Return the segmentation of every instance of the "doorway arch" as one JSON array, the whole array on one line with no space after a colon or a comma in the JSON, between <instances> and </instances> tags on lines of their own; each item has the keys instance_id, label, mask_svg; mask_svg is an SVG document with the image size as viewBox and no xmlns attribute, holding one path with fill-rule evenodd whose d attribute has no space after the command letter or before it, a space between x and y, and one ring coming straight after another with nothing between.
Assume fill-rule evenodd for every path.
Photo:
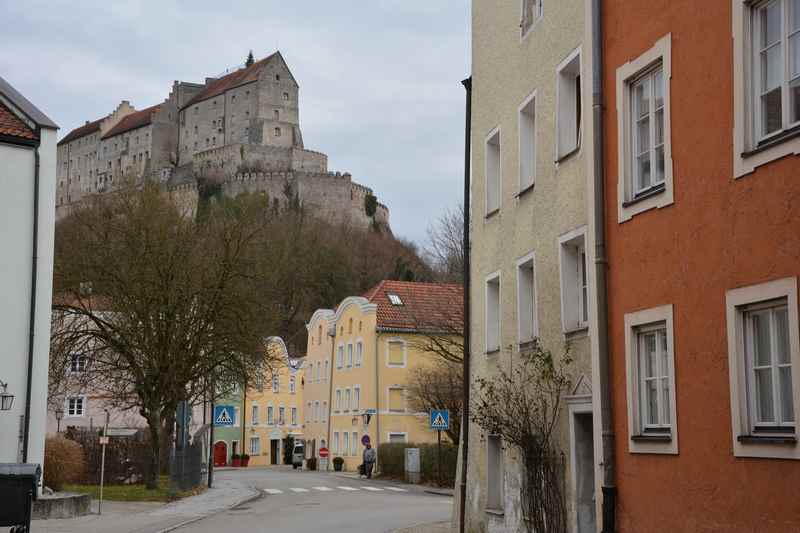
<instances>
[{"instance_id":1,"label":"doorway arch","mask_svg":"<svg viewBox=\"0 0 800 533\"><path fill-rule=\"evenodd\" d=\"M217 441L214 445L213 452L213 456L214 466L226 466L227 462L227 443L223 441Z\"/></svg>"}]
</instances>

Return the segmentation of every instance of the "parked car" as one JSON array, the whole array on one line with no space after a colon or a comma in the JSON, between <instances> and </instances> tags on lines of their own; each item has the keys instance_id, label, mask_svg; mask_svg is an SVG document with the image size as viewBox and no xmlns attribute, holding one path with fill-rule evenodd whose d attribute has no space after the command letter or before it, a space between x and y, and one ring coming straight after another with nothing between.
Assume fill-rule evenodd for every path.
<instances>
[{"instance_id":1,"label":"parked car","mask_svg":"<svg viewBox=\"0 0 800 533\"><path fill-rule=\"evenodd\" d=\"M305 458L305 446L304 442L300 440L295 440L294 447L292 453L292 465L294 469L300 468L303 466L303 462Z\"/></svg>"}]
</instances>

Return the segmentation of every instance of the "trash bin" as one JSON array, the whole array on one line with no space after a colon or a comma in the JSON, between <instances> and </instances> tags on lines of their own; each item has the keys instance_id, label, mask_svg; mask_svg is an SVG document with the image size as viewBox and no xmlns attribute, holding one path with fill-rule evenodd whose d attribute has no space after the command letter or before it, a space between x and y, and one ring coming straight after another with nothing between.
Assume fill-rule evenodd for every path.
<instances>
[{"instance_id":1,"label":"trash bin","mask_svg":"<svg viewBox=\"0 0 800 533\"><path fill-rule=\"evenodd\" d=\"M37 489L41 476L41 466L36 464L0 463L0 526L15 526L11 531L17 533L27 533L30 529L31 515L33 502L37 497Z\"/></svg>"}]
</instances>

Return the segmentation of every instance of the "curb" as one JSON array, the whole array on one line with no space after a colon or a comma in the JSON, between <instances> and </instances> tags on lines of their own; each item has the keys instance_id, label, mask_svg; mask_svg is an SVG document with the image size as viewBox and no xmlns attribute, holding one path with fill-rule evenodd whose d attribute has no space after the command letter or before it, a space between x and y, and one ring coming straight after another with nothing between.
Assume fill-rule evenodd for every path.
<instances>
[{"instance_id":1,"label":"curb","mask_svg":"<svg viewBox=\"0 0 800 533\"><path fill-rule=\"evenodd\" d=\"M445 490L435 489L425 489L424 492L430 494L449 497L454 497L454 493L453 492L449 492Z\"/></svg>"},{"instance_id":2,"label":"curb","mask_svg":"<svg viewBox=\"0 0 800 533\"><path fill-rule=\"evenodd\" d=\"M256 494L252 494L225 508L193 518L187 520L159 530L155 533L167 533L197 522L223 512L228 511L237 507L256 500L263 496L263 492L258 489L252 487L248 487Z\"/></svg>"}]
</instances>

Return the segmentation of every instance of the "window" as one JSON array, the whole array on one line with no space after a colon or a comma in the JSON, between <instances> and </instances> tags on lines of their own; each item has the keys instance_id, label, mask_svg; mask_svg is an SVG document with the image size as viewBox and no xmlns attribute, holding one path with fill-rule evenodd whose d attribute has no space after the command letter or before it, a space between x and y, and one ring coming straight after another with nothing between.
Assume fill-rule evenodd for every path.
<instances>
[{"instance_id":1,"label":"window","mask_svg":"<svg viewBox=\"0 0 800 533\"><path fill-rule=\"evenodd\" d=\"M485 196L486 208L485 212L488 217L500 208L501 184L502 169L501 160L501 142L500 129L498 128L491 132L485 141Z\"/></svg>"},{"instance_id":2,"label":"window","mask_svg":"<svg viewBox=\"0 0 800 533\"><path fill-rule=\"evenodd\" d=\"M289 94L288 92L284 92L283 95L283 99L284 101L288 101L289 99Z\"/></svg>"},{"instance_id":3,"label":"window","mask_svg":"<svg viewBox=\"0 0 800 533\"><path fill-rule=\"evenodd\" d=\"M336 399L335 402L336 410L337 412L341 410L342 409L341 398L341 390L337 388L335 396Z\"/></svg>"},{"instance_id":4,"label":"window","mask_svg":"<svg viewBox=\"0 0 800 533\"><path fill-rule=\"evenodd\" d=\"M618 144L618 221L623 222L646 210L664 207L673 203L672 186L671 134L670 115L671 35L661 39L649 50L636 59L619 67L616 72Z\"/></svg>"},{"instance_id":5,"label":"window","mask_svg":"<svg viewBox=\"0 0 800 533\"><path fill-rule=\"evenodd\" d=\"M524 39L539 19L541 19L543 12L542 0L522 0L522 17L520 25L521 37Z\"/></svg>"},{"instance_id":6,"label":"window","mask_svg":"<svg viewBox=\"0 0 800 533\"><path fill-rule=\"evenodd\" d=\"M291 425L295 427L298 423L297 418L297 408L292 406L291 411Z\"/></svg>"},{"instance_id":7,"label":"window","mask_svg":"<svg viewBox=\"0 0 800 533\"><path fill-rule=\"evenodd\" d=\"M312 402L308 401L310 402L307 402L307 407L305 415L305 419L306 423L308 423L312 421L314 412L312 408Z\"/></svg>"},{"instance_id":8,"label":"window","mask_svg":"<svg viewBox=\"0 0 800 533\"><path fill-rule=\"evenodd\" d=\"M360 410L360 387L354 387L353 391L353 395L352 410L356 411L356 412Z\"/></svg>"},{"instance_id":9,"label":"window","mask_svg":"<svg viewBox=\"0 0 800 533\"><path fill-rule=\"evenodd\" d=\"M393 306L402 306L403 302L399 295L391 293L387 295L390 302Z\"/></svg>"},{"instance_id":10,"label":"window","mask_svg":"<svg viewBox=\"0 0 800 533\"><path fill-rule=\"evenodd\" d=\"M321 345L322 341L322 325L318 325L318 335L317 344L320 345Z\"/></svg>"},{"instance_id":11,"label":"window","mask_svg":"<svg viewBox=\"0 0 800 533\"><path fill-rule=\"evenodd\" d=\"M405 412L405 406L404 389L401 387L390 387L388 390L388 404L390 412Z\"/></svg>"},{"instance_id":12,"label":"window","mask_svg":"<svg viewBox=\"0 0 800 533\"><path fill-rule=\"evenodd\" d=\"M389 340L387 343L387 366L392 367L401 367L405 366L405 343L401 340Z\"/></svg>"},{"instance_id":13,"label":"window","mask_svg":"<svg viewBox=\"0 0 800 533\"><path fill-rule=\"evenodd\" d=\"M66 412L68 417L81 417L85 415L86 406L86 402L85 397L81 396L76 397L69 397L67 400Z\"/></svg>"},{"instance_id":14,"label":"window","mask_svg":"<svg viewBox=\"0 0 800 533\"><path fill-rule=\"evenodd\" d=\"M259 455L260 453L260 438L258 437L251 437L250 440L250 455Z\"/></svg>"},{"instance_id":15,"label":"window","mask_svg":"<svg viewBox=\"0 0 800 533\"><path fill-rule=\"evenodd\" d=\"M518 261L517 268L518 340L519 343L525 343L531 341L538 336L538 321L536 303L535 274L534 265L534 254L532 253Z\"/></svg>"},{"instance_id":16,"label":"window","mask_svg":"<svg viewBox=\"0 0 800 533\"><path fill-rule=\"evenodd\" d=\"M337 368L342 368L344 364L344 347L345 346L341 345L338 347L337 356Z\"/></svg>"},{"instance_id":17,"label":"window","mask_svg":"<svg viewBox=\"0 0 800 533\"><path fill-rule=\"evenodd\" d=\"M363 343L359 340L356 345L356 347L355 366L358 367L362 366L363 362Z\"/></svg>"},{"instance_id":18,"label":"window","mask_svg":"<svg viewBox=\"0 0 800 533\"><path fill-rule=\"evenodd\" d=\"M346 391L345 392L344 411L349 411L351 407L351 390L352 389L348 388L344 390Z\"/></svg>"},{"instance_id":19,"label":"window","mask_svg":"<svg viewBox=\"0 0 800 533\"><path fill-rule=\"evenodd\" d=\"M259 406L257 405L252 405L251 408L251 422L254 426L259 424Z\"/></svg>"},{"instance_id":20,"label":"window","mask_svg":"<svg viewBox=\"0 0 800 533\"><path fill-rule=\"evenodd\" d=\"M278 81L280 81L280 74L276 74L275 76L275 80Z\"/></svg>"},{"instance_id":21,"label":"window","mask_svg":"<svg viewBox=\"0 0 800 533\"><path fill-rule=\"evenodd\" d=\"M562 324L564 333L568 335L578 332L583 332L588 326L588 277L585 238L586 227L581 227L559 238L560 252L561 286Z\"/></svg>"},{"instance_id":22,"label":"window","mask_svg":"<svg viewBox=\"0 0 800 533\"><path fill-rule=\"evenodd\" d=\"M281 137L281 128L277 127L276 127L274 131L275 138L276 137Z\"/></svg>"},{"instance_id":23,"label":"window","mask_svg":"<svg viewBox=\"0 0 800 533\"><path fill-rule=\"evenodd\" d=\"M321 364L318 360L316 363L316 379L319 383L322 379Z\"/></svg>"},{"instance_id":24,"label":"window","mask_svg":"<svg viewBox=\"0 0 800 533\"><path fill-rule=\"evenodd\" d=\"M678 454L675 390L673 337L673 309L671 304L659 307L625 314L625 346L629 432L629 452L636 453Z\"/></svg>"},{"instance_id":25,"label":"window","mask_svg":"<svg viewBox=\"0 0 800 533\"><path fill-rule=\"evenodd\" d=\"M285 423L285 407L281 406L278 411L279 414L278 419L278 424L280 425L284 425Z\"/></svg>"},{"instance_id":26,"label":"window","mask_svg":"<svg viewBox=\"0 0 800 533\"><path fill-rule=\"evenodd\" d=\"M487 354L498 352L500 348L500 331L501 327L500 306L500 272L491 275L486 279L485 294L486 301L485 306L485 348Z\"/></svg>"},{"instance_id":27,"label":"window","mask_svg":"<svg viewBox=\"0 0 800 533\"><path fill-rule=\"evenodd\" d=\"M407 433L390 432L388 435L388 439L390 444L405 444L407 439Z\"/></svg>"},{"instance_id":28,"label":"window","mask_svg":"<svg viewBox=\"0 0 800 533\"><path fill-rule=\"evenodd\" d=\"M353 345L348 343L347 348L347 366L352 368L353 364Z\"/></svg>"},{"instance_id":29,"label":"window","mask_svg":"<svg viewBox=\"0 0 800 533\"><path fill-rule=\"evenodd\" d=\"M267 411L267 424L269 425L273 425L274 423L274 409L272 406L268 406Z\"/></svg>"},{"instance_id":30,"label":"window","mask_svg":"<svg viewBox=\"0 0 800 533\"><path fill-rule=\"evenodd\" d=\"M333 453L338 455L339 451L339 432L334 432L333 439Z\"/></svg>"},{"instance_id":31,"label":"window","mask_svg":"<svg viewBox=\"0 0 800 533\"><path fill-rule=\"evenodd\" d=\"M349 442L349 433L345 431L343 434L342 452L341 455L348 455L350 451Z\"/></svg>"},{"instance_id":32,"label":"window","mask_svg":"<svg viewBox=\"0 0 800 533\"><path fill-rule=\"evenodd\" d=\"M326 401L322 403L321 422L326 422L327 420L328 409L328 405Z\"/></svg>"},{"instance_id":33,"label":"window","mask_svg":"<svg viewBox=\"0 0 800 533\"><path fill-rule=\"evenodd\" d=\"M356 431L352 432L351 445L351 455L354 456L358 456L358 435Z\"/></svg>"},{"instance_id":34,"label":"window","mask_svg":"<svg viewBox=\"0 0 800 533\"><path fill-rule=\"evenodd\" d=\"M797 441L795 410L800 400L800 383L796 370L800 361L800 337L797 309L797 278L786 278L753 286L728 291L726 298L731 399L734 434L734 455L745 457L769 457L789 459L800 459Z\"/></svg>"},{"instance_id":35,"label":"window","mask_svg":"<svg viewBox=\"0 0 800 533\"><path fill-rule=\"evenodd\" d=\"M519 143L519 193L521 194L531 188L534 184L536 171L536 154L535 105L536 101L535 92L523 102L518 111Z\"/></svg>"},{"instance_id":36,"label":"window","mask_svg":"<svg viewBox=\"0 0 800 533\"><path fill-rule=\"evenodd\" d=\"M327 359L324 363L324 373L323 378L326 382L327 381L329 372L328 371L328 362Z\"/></svg>"},{"instance_id":37,"label":"window","mask_svg":"<svg viewBox=\"0 0 800 533\"><path fill-rule=\"evenodd\" d=\"M83 354L71 354L70 361L70 373L80 373L85 371L87 366L87 357Z\"/></svg>"},{"instance_id":38,"label":"window","mask_svg":"<svg viewBox=\"0 0 800 533\"><path fill-rule=\"evenodd\" d=\"M273 376L272 381L272 392L275 393L279 393L280 385L279 376Z\"/></svg>"},{"instance_id":39,"label":"window","mask_svg":"<svg viewBox=\"0 0 800 533\"><path fill-rule=\"evenodd\" d=\"M348 322L348 334L352 334L353 332L353 320L351 317Z\"/></svg>"},{"instance_id":40,"label":"window","mask_svg":"<svg viewBox=\"0 0 800 533\"><path fill-rule=\"evenodd\" d=\"M573 52L557 69L557 148L558 160L562 160L578 150L580 145L581 131L581 70L580 49Z\"/></svg>"},{"instance_id":41,"label":"window","mask_svg":"<svg viewBox=\"0 0 800 533\"><path fill-rule=\"evenodd\" d=\"M503 456L502 441L500 437L495 435L491 435L487 437L487 498L486 503L487 509L498 511L503 511L504 489L504 461Z\"/></svg>"}]
</instances>

